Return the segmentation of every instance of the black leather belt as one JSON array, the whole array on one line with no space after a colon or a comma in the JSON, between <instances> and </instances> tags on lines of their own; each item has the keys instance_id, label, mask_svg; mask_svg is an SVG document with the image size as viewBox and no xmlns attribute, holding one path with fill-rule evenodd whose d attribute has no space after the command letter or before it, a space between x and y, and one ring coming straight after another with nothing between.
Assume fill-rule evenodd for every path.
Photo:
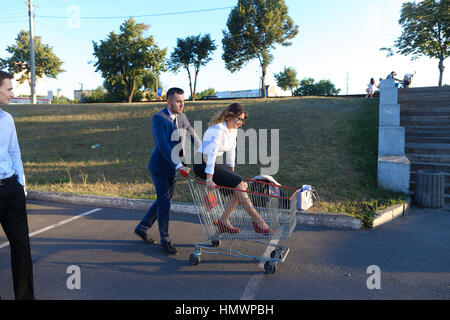
<instances>
[{"instance_id":1,"label":"black leather belt","mask_svg":"<svg viewBox=\"0 0 450 320\"><path fill-rule=\"evenodd\" d=\"M17 180L17 175L12 175L14 176L8 177L10 178L0 179L0 185L1 185L5 184L10 183Z\"/></svg>"}]
</instances>

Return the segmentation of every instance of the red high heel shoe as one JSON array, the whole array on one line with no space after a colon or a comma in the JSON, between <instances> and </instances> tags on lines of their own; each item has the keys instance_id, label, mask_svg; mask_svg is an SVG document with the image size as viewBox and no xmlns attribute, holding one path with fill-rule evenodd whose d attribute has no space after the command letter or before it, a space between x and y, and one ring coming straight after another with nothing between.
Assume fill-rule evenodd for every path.
<instances>
[{"instance_id":1,"label":"red high heel shoe","mask_svg":"<svg viewBox=\"0 0 450 320\"><path fill-rule=\"evenodd\" d=\"M253 222L253 226L254 230L256 233L260 233L265 235L269 235L274 233L274 232L270 227L264 228L260 227L254 220Z\"/></svg>"},{"instance_id":2,"label":"red high heel shoe","mask_svg":"<svg viewBox=\"0 0 450 320\"><path fill-rule=\"evenodd\" d=\"M236 227L231 227L226 224L221 220L213 220L214 223L218 228L221 233L228 233L233 234L240 233L240 229Z\"/></svg>"}]
</instances>

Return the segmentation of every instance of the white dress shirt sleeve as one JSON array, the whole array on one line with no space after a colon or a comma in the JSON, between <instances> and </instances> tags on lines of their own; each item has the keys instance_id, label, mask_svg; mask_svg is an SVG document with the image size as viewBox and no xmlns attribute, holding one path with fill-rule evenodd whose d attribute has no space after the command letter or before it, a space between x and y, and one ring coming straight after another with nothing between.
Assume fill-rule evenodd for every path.
<instances>
[{"instance_id":1,"label":"white dress shirt sleeve","mask_svg":"<svg viewBox=\"0 0 450 320\"><path fill-rule=\"evenodd\" d=\"M213 175L215 166L216 158L219 152L219 147L222 142L222 134L220 129L214 128L209 128L205 134L204 142L206 142L206 150L202 151L207 155L207 160L206 164L205 173Z\"/></svg>"},{"instance_id":2,"label":"white dress shirt sleeve","mask_svg":"<svg viewBox=\"0 0 450 320\"><path fill-rule=\"evenodd\" d=\"M25 186L25 181L24 172L18 140L13 117L8 113L0 109L0 179L8 178L16 174L18 178L18 182L23 186Z\"/></svg>"},{"instance_id":3,"label":"white dress shirt sleeve","mask_svg":"<svg viewBox=\"0 0 450 320\"><path fill-rule=\"evenodd\" d=\"M226 152L226 161L228 165L228 166L233 168L235 167L236 149L236 138L234 138L233 141L232 146L230 150Z\"/></svg>"},{"instance_id":4,"label":"white dress shirt sleeve","mask_svg":"<svg viewBox=\"0 0 450 320\"><path fill-rule=\"evenodd\" d=\"M12 164L12 169L14 170L18 177L18 181L21 185L25 187L25 183L24 170L21 158L21 153L19 145L16 131L15 126L13 121L12 126L12 130L11 139L9 147L9 153L11 158Z\"/></svg>"}]
</instances>

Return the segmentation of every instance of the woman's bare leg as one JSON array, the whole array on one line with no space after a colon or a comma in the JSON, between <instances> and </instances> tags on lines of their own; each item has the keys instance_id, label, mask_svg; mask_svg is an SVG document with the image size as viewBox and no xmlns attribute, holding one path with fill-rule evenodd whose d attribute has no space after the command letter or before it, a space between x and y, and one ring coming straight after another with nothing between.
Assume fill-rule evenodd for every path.
<instances>
[{"instance_id":1,"label":"woman's bare leg","mask_svg":"<svg viewBox=\"0 0 450 320\"><path fill-rule=\"evenodd\" d=\"M247 190L248 186L246 182L243 181L235 188L244 191L234 191L227 204L222 217L222 221L228 223L229 218L236 205L239 203L249 214L252 218L260 227L264 228L268 227L264 220L256 210L250 200L245 190Z\"/></svg>"},{"instance_id":2,"label":"woman's bare leg","mask_svg":"<svg viewBox=\"0 0 450 320\"><path fill-rule=\"evenodd\" d=\"M233 191L227 203L224 211L222 215L222 221L227 222L228 222L229 218L234 210L236 206L239 202L235 191Z\"/></svg>"}]
</instances>

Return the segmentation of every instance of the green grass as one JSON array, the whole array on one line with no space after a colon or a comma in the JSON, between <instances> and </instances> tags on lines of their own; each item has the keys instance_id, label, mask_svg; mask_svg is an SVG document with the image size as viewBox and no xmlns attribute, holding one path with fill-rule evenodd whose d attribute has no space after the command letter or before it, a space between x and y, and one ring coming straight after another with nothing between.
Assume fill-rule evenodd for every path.
<instances>
[{"instance_id":1,"label":"green grass","mask_svg":"<svg viewBox=\"0 0 450 320\"><path fill-rule=\"evenodd\" d=\"M283 185L298 188L303 184L313 185L322 200L310 210L326 212L340 212L368 219L373 212L392 204L404 201L402 195L378 189L376 185L378 118L378 99L308 98L287 98L283 99L252 99L224 101L187 102L185 110L192 124L196 120L201 120L205 131L209 120L217 112L233 102L241 102L249 112L249 118L242 129L279 129L280 145L280 169L273 177ZM154 144L151 131L152 116L164 107L164 103L144 104L90 104L68 105L13 105L3 108L14 116L22 152L28 188L35 190L80 193L135 198L155 199L154 189L147 168L149 157ZM261 165L238 165L236 173L249 178L259 174ZM190 201L186 180L180 179L174 201ZM91 149L94 144L100 144L99 148Z\"/></svg>"}]
</instances>

